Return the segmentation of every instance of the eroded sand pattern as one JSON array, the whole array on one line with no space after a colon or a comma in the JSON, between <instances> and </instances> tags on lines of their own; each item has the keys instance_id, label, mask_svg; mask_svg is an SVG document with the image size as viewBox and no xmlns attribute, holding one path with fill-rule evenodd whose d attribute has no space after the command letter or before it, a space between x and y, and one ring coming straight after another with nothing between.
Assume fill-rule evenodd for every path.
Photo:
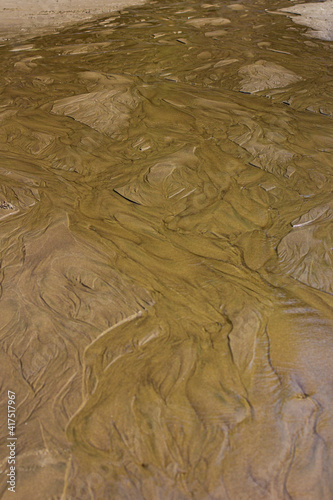
<instances>
[{"instance_id":1,"label":"eroded sand pattern","mask_svg":"<svg viewBox=\"0 0 333 500\"><path fill-rule=\"evenodd\" d=\"M303 36L306 30L284 16L269 13L285 6L285 2L253 0L246 2L200 2L160 0L25 43L1 47L0 170L1 299L0 308L2 387L17 392L17 499L208 500L329 500L333 498L332 246L332 154L333 148L332 43ZM2 472L7 468L7 426L2 418ZM4 472L1 477L2 498L11 498Z\"/></svg>"}]
</instances>

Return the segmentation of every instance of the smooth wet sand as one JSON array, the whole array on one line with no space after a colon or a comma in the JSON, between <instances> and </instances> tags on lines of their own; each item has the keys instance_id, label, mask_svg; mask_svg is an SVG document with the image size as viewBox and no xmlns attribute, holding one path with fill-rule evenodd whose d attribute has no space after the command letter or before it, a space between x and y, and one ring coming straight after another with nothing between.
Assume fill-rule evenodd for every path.
<instances>
[{"instance_id":1,"label":"smooth wet sand","mask_svg":"<svg viewBox=\"0 0 333 500\"><path fill-rule=\"evenodd\" d=\"M14 390L18 407L16 420L17 454L16 500L331 500L333 496L333 359L332 154L333 149L332 42L308 38L307 29L275 11L286 6L283 1L209 2L163 0L103 16L50 34L0 47L0 239L1 283L0 322L2 395ZM14 498L7 488L7 399L1 398L1 499Z\"/></svg>"}]
</instances>

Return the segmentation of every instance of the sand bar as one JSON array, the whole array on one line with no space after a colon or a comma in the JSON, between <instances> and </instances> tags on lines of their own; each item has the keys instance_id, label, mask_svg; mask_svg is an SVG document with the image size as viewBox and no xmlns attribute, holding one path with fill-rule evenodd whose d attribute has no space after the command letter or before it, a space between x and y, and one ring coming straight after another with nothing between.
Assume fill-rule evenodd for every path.
<instances>
[{"instance_id":1,"label":"sand bar","mask_svg":"<svg viewBox=\"0 0 333 500\"><path fill-rule=\"evenodd\" d=\"M328 1L316 3L298 4L291 7L280 9L283 12L290 14L291 19L296 23L313 28L308 34L313 37L329 41L333 41L333 0L326 0Z\"/></svg>"},{"instance_id":2,"label":"sand bar","mask_svg":"<svg viewBox=\"0 0 333 500\"><path fill-rule=\"evenodd\" d=\"M86 0L0 0L0 42L4 42L15 39L23 39L35 34L45 33L57 28L73 23L86 20L96 16L106 14L110 12L122 9L130 5L144 4L144 0L96 0L93 2Z\"/></svg>"}]
</instances>

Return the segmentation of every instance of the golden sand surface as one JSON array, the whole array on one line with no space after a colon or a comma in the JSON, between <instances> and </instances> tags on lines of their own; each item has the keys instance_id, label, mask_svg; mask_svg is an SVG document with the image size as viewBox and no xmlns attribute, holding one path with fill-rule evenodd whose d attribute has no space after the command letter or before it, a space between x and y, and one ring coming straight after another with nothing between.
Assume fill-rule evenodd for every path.
<instances>
[{"instance_id":1,"label":"golden sand surface","mask_svg":"<svg viewBox=\"0 0 333 500\"><path fill-rule=\"evenodd\" d=\"M1 457L0 498L14 499L7 477L14 478L15 500L333 500L333 255L333 160L332 42L308 37L307 28L276 12L286 7L286 0L211 1L161 0L112 13L23 41L13 40L0 47L0 289Z\"/></svg>"}]
</instances>

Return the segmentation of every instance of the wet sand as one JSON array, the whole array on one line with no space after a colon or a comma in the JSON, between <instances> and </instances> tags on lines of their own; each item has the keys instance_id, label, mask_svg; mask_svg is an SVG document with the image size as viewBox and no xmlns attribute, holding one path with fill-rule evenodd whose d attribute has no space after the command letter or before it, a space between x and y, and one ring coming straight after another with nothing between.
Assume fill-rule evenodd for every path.
<instances>
[{"instance_id":1,"label":"wet sand","mask_svg":"<svg viewBox=\"0 0 333 500\"><path fill-rule=\"evenodd\" d=\"M259 0L233 3L160 0L71 26L54 33L0 46L1 73L0 78L0 235L1 285L0 318L2 394L1 415L7 416L7 390L16 396L16 499L99 500L331 500L333 496L333 358L332 153L333 143L332 42L308 38L306 28L277 13L287 2ZM1 420L1 499L13 498L7 484L9 431L4 416Z\"/></svg>"}]
</instances>

